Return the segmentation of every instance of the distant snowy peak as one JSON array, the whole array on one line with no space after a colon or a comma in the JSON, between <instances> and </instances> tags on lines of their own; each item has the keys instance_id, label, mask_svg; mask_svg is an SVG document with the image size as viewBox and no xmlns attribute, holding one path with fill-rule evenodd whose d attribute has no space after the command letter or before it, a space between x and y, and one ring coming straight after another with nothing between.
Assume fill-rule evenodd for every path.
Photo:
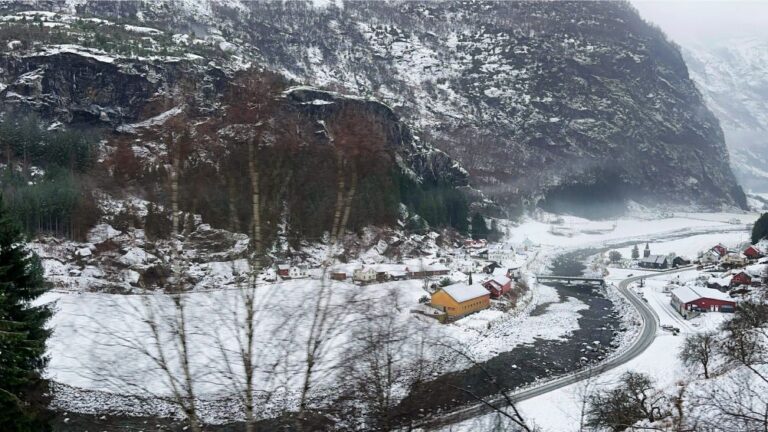
<instances>
[{"instance_id":1,"label":"distant snowy peak","mask_svg":"<svg viewBox=\"0 0 768 432\"><path fill-rule=\"evenodd\" d=\"M768 40L753 38L740 38L707 45L689 45L683 51L691 76L705 96L710 107L720 119L724 127L735 129L753 129L768 130Z\"/></svg>"},{"instance_id":2,"label":"distant snowy peak","mask_svg":"<svg viewBox=\"0 0 768 432\"><path fill-rule=\"evenodd\" d=\"M735 38L708 44L692 44L685 47L683 52L692 78L702 93L708 106L720 121L731 156L731 163L739 182L748 189L759 191L768 191L768 120L768 39L752 38Z\"/></svg>"}]
</instances>

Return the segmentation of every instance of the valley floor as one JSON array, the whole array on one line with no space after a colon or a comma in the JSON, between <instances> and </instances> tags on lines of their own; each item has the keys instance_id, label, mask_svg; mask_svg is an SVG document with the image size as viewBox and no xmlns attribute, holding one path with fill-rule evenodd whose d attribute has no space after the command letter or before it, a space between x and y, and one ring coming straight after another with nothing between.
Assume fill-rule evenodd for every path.
<instances>
[{"instance_id":1,"label":"valley floor","mask_svg":"<svg viewBox=\"0 0 768 432\"><path fill-rule=\"evenodd\" d=\"M306 375L305 363L308 321L317 303L318 293L327 292L335 323L325 336L321 369L336 372L318 374L315 398L332 398L344 358L353 354L352 331L381 313L391 316L407 337L401 353L402 359L421 357L437 366L429 372L435 375L467 368L472 364L439 348L448 341L479 363L502 353L541 340L568 341L571 334L579 328L579 311L588 306L572 296L562 299L553 288L535 283L531 275L545 271L552 258L564 252L654 240L653 247L674 249L679 255L694 255L704 243L744 240L746 224L757 215L709 214L687 214L674 217L627 218L611 222L592 222L566 216L555 222L544 217L517 225L507 224L507 245L529 244L524 272L532 288L511 311L487 310L445 326L411 312L426 293L422 280L411 280L359 286L349 283L312 279L286 281L259 286L259 348L264 364L278 364L259 377L275 396L263 409L266 415L295 407L295 389ZM173 347L173 321L165 312L174 310L174 298L163 294L125 295L94 293L58 292L47 295L45 301L57 301L57 311L52 323L55 331L50 343L50 378L61 385L53 406L60 411L160 416L174 415L175 407L160 397L169 395L169 381L159 369L153 341ZM240 419L231 393L232 381L241 378L241 372L232 366L231 353L236 351L243 298L240 290L233 286L223 290L191 293L182 296L190 328L192 371L197 378L196 393L207 402L201 405L206 422L223 423ZM522 403L524 413L549 430L560 431L563 425L573 425L575 395L579 384ZM662 334L647 352L622 369L647 368L659 377L674 376L676 347L683 338ZM664 309L664 295L649 291L646 295L663 320L674 320ZM675 324L686 332L699 331L716 323L707 321L697 327ZM160 319L160 333L155 335L147 325L149 318ZM630 270L614 270L609 277L618 281ZM178 351L164 352L173 361L178 361ZM606 381L617 375L618 370L605 375ZM658 285L648 283L647 291ZM734 217L744 220L734 225ZM139 401L134 395L148 397Z\"/></svg>"}]
</instances>

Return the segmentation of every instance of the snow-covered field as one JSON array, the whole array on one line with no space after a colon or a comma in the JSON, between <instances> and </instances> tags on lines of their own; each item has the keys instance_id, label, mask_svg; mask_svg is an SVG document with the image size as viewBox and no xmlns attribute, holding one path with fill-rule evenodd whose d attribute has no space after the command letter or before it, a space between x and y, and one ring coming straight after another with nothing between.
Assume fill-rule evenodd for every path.
<instances>
[{"instance_id":1,"label":"snow-covered field","mask_svg":"<svg viewBox=\"0 0 768 432\"><path fill-rule=\"evenodd\" d=\"M314 278L262 285L259 289L260 309L258 348L263 364L278 364L261 375L265 387L284 388L281 401L290 407L295 401L294 389L305 375L306 342L310 336L309 323L320 292L327 288L330 295L329 305L338 314L333 328L328 331L319 370L328 371L342 362L351 344L352 330L372 321L367 316L370 312L394 315L410 339L410 347L426 345L425 357L434 359L442 354L435 341L454 341L477 360L482 361L536 339L561 340L578 328L578 311L587 306L570 297L559 303L555 289L534 284L517 308L507 312L487 310L445 326L410 312L425 293L422 281L415 280L358 286L347 283L322 283ZM45 300L56 300L58 311L52 322L55 331L50 343L50 377L63 384L87 390L156 395L168 395L168 380L153 361L160 352L151 344L155 338L147 324L149 317L162 321L158 338L173 347L173 298L167 295L114 295L99 293L50 293ZM737 216L750 223L757 215L714 214L658 219L627 218L611 222L592 222L565 216L554 233L550 223L530 219L517 226L507 225L507 244L528 247L527 276L544 270L550 259L562 251L692 233L690 240L674 239L675 244L658 243L660 253L664 247L677 247L679 254L691 253L701 244L742 240L744 228L727 222ZM240 290L232 289L185 294L182 301L193 342L190 346L191 369L199 381L196 390L201 397L213 399L231 395L231 378L243 375L239 369L229 370L239 331L234 324L242 322L242 316L232 315L243 306ZM523 404L525 412L549 430L559 430L560 421L573 422L565 413L574 413L567 401L574 388L567 388L536 402L530 401ZM657 360L651 353L667 356L661 363L668 367L674 364L675 346L683 338L664 335L644 354L625 368L653 367ZM98 398L85 398L81 401L66 400L66 409L90 412L100 403ZM317 378L317 397L334 388L335 374L323 371ZM455 360L442 366L437 372L465 368L467 364ZM543 314L531 317L530 310L543 303L550 303ZM208 420L220 419L221 412L208 413ZM402 357L417 356L415 352L404 349ZM726 233L692 235L737 229L743 230ZM547 411L547 415L539 419L538 409ZM167 352L173 362L178 352ZM552 414L564 410L563 416Z\"/></svg>"}]
</instances>

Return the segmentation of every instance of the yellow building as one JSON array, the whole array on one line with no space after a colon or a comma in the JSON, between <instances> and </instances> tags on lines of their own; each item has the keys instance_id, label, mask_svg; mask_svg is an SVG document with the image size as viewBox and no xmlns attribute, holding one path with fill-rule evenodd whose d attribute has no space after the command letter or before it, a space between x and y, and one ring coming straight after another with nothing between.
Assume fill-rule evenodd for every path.
<instances>
[{"instance_id":1,"label":"yellow building","mask_svg":"<svg viewBox=\"0 0 768 432\"><path fill-rule=\"evenodd\" d=\"M446 286L431 295L431 306L445 312L450 317L459 317L488 308L490 305L490 292L480 284L475 284L469 285L462 283Z\"/></svg>"}]
</instances>

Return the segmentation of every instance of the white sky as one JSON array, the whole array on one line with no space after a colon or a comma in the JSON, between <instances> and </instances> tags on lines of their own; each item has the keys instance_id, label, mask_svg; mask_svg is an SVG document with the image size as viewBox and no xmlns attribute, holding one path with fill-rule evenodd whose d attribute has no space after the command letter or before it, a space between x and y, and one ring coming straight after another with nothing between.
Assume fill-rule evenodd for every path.
<instances>
[{"instance_id":1,"label":"white sky","mask_svg":"<svg viewBox=\"0 0 768 432\"><path fill-rule=\"evenodd\" d=\"M682 45L686 45L691 43L715 41L735 37L758 37L768 39L768 0L659 0L631 0L632 4L637 8L643 18L658 25L671 38Z\"/></svg>"}]
</instances>

